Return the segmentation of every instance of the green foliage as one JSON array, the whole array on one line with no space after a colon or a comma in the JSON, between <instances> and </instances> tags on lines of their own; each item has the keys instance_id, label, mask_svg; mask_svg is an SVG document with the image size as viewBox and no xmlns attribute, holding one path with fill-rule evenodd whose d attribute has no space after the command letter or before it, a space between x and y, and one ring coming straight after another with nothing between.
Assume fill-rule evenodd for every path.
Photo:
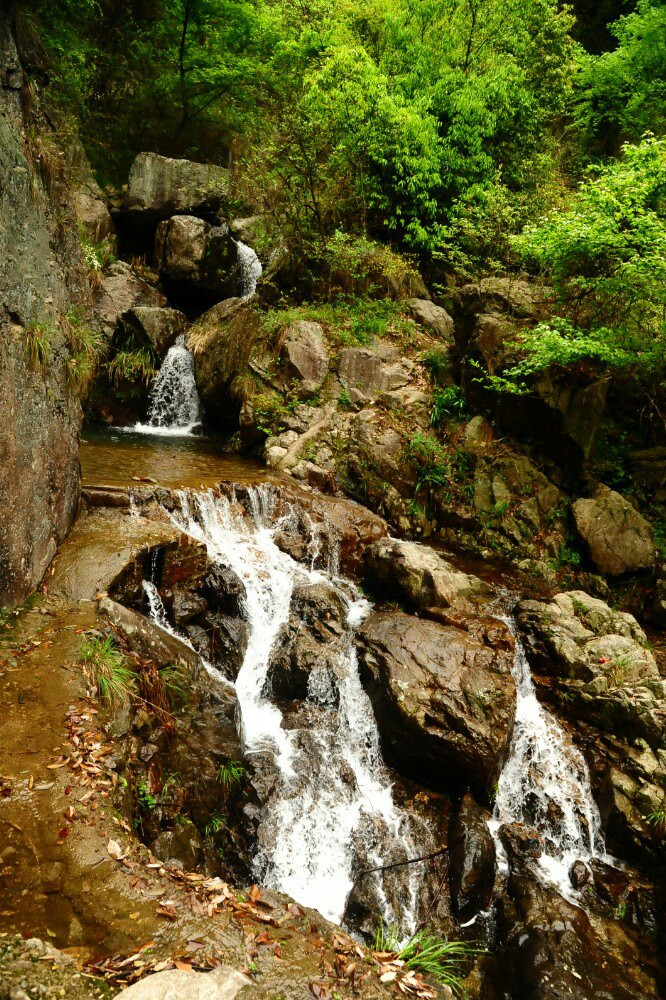
<instances>
[{"instance_id":1,"label":"green foliage","mask_svg":"<svg viewBox=\"0 0 666 1000\"><path fill-rule=\"evenodd\" d=\"M617 47L599 56L589 56L583 60L578 86L579 95L578 124L583 135L597 135L608 146L608 135L637 141L648 131L663 136L666 123L666 6L662 0L638 0L635 11L617 20L610 28L617 41Z\"/></svg>"},{"instance_id":2,"label":"green foliage","mask_svg":"<svg viewBox=\"0 0 666 1000\"><path fill-rule=\"evenodd\" d=\"M129 350L121 350L116 353L108 366L109 376L113 385L117 386L124 381L142 384L147 387L155 375L156 371L154 355L148 348L142 347Z\"/></svg>"},{"instance_id":3,"label":"green foliage","mask_svg":"<svg viewBox=\"0 0 666 1000\"><path fill-rule=\"evenodd\" d=\"M141 807L147 810L153 810L157 805L157 798L151 793L145 780L142 780L139 785L138 790L138 800Z\"/></svg>"},{"instance_id":4,"label":"green foliage","mask_svg":"<svg viewBox=\"0 0 666 1000\"><path fill-rule=\"evenodd\" d=\"M220 766L217 773L217 779L227 793L237 788L241 787L245 780L247 773L245 767L239 762L230 760Z\"/></svg>"},{"instance_id":5,"label":"green foliage","mask_svg":"<svg viewBox=\"0 0 666 1000\"><path fill-rule=\"evenodd\" d=\"M82 395L87 389L97 372L98 366L108 348L108 343L104 335L101 331L93 329L87 322L82 310L77 307L69 310L66 317L69 328L70 342L72 354L67 363L68 376Z\"/></svg>"},{"instance_id":6,"label":"green foliage","mask_svg":"<svg viewBox=\"0 0 666 1000\"><path fill-rule=\"evenodd\" d=\"M438 384L443 375L448 372L450 365L448 352L440 348L432 348L423 353L419 359L427 370L433 382Z\"/></svg>"},{"instance_id":7,"label":"green foliage","mask_svg":"<svg viewBox=\"0 0 666 1000\"><path fill-rule=\"evenodd\" d=\"M213 836L227 828L228 817L224 814L213 814L203 829L206 836Z\"/></svg>"},{"instance_id":8,"label":"green foliage","mask_svg":"<svg viewBox=\"0 0 666 1000\"><path fill-rule=\"evenodd\" d=\"M548 215L539 225L528 227L515 242L525 261L552 280L558 293L558 315L517 338L525 351L522 361L490 380L497 389L526 392L528 377L552 367L589 369L639 380L652 400L663 387L666 362L666 140L647 139L636 145L625 145L621 159L595 169L580 188L569 210Z\"/></svg>"},{"instance_id":9,"label":"green foliage","mask_svg":"<svg viewBox=\"0 0 666 1000\"><path fill-rule=\"evenodd\" d=\"M136 689L136 674L128 667L122 651L118 649L112 636L102 637L86 636L83 641L80 654L80 661L101 699L111 707L115 707L127 701Z\"/></svg>"},{"instance_id":10,"label":"green foliage","mask_svg":"<svg viewBox=\"0 0 666 1000\"><path fill-rule=\"evenodd\" d=\"M446 452L434 436L418 431L409 439L407 449L407 460L415 467L417 475L415 497L424 488L428 496L433 489L447 485L451 476L451 471Z\"/></svg>"},{"instance_id":11,"label":"green foliage","mask_svg":"<svg viewBox=\"0 0 666 1000\"><path fill-rule=\"evenodd\" d=\"M343 384L338 397L338 405L343 409L347 410L352 409L353 405L350 393L349 388L346 384Z\"/></svg>"},{"instance_id":12,"label":"green foliage","mask_svg":"<svg viewBox=\"0 0 666 1000\"><path fill-rule=\"evenodd\" d=\"M432 426L437 427L447 417L451 419L464 417L468 409L466 399L462 390L459 386L454 385L437 389L434 394L430 420Z\"/></svg>"},{"instance_id":13,"label":"green foliage","mask_svg":"<svg viewBox=\"0 0 666 1000\"><path fill-rule=\"evenodd\" d=\"M393 952L400 961L404 962L404 967L425 973L441 984L449 987L457 995L463 994L463 982L471 961L484 950L474 942L449 941L424 930L418 931L405 945L401 945L397 932L394 928L386 927L382 922L375 936L374 950L378 952Z\"/></svg>"}]
</instances>

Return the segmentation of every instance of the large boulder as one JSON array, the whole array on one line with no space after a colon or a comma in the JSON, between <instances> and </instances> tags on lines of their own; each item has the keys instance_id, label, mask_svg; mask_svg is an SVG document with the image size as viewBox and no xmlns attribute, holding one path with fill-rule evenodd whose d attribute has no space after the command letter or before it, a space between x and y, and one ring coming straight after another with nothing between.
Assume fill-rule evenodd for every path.
<instances>
[{"instance_id":1,"label":"large boulder","mask_svg":"<svg viewBox=\"0 0 666 1000\"><path fill-rule=\"evenodd\" d=\"M328 354L324 341L323 330L320 324L306 321L298 321L286 327L280 335L281 348L280 353L284 363L284 367L287 378L296 382L303 395L310 395L319 389L328 371L329 363Z\"/></svg>"},{"instance_id":2,"label":"large boulder","mask_svg":"<svg viewBox=\"0 0 666 1000\"><path fill-rule=\"evenodd\" d=\"M175 309L153 306L136 306L120 316L120 321L125 331L135 335L141 343L151 348L158 359L162 360L177 338L185 333L188 327L188 321L183 313Z\"/></svg>"},{"instance_id":3,"label":"large boulder","mask_svg":"<svg viewBox=\"0 0 666 1000\"><path fill-rule=\"evenodd\" d=\"M488 625L492 640L480 619L476 621L476 636L461 629L414 618L400 612L374 612L359 630L359 651L363 682L374 704L385 757L399 771L437 788L470 782L478 787L488 784L496 771L511 739L515 707L515 690L512 677L513 641L506 627L495 621Z\"/></svg>"},{"instance_id":4,"label":"large boulder","mask_svg":"<svg viewBox=\"0 0 666 1000\"><path fill-rule=\"evenodd\" d=\"M456 607L471 611L473 599L488 594L489 588L480 579L457 570L436 551L425 545L386 537L369 547L366 557L370 582L388 596L397 596L411 607L420 609Z\"/></svg>"},{"instance_id":5,"label":"large boulder","mask_svg":"<svg viewBox=\"0 0 666 1000\"><path fill-rule=\"evenodd\" d=\"M237 297L224 300L205 312L190 329L188 336L188 344L194 355L196 381L200 397L208 416L227 424L236 423L240 410L240 398L230 392L233 380L238 376L250 373L250 361L255 341L260 331L260 317L252 305Z\"/></svg>"},{"instance_id":6,"label":"large boulder","mask_svg":"<svg viewBox=\"0 0 666 1000\"><path fill-rule=\"evenodd\" d=\"M139 153L135 159L130 170L127 195L123 207L124 212L143 215L155 222L178 213L190 214L197 213L215 214L228 194L229 182L229 171L219 166L160 156L154 153Z\"/></svg>"},{"instance_id":7,"label":"large boulder","mask_svg":"<svg viewBox=\"0 0 666 1000\"><path fill-rule=\"evenodd\" d=\"M201 279L202 267L206 249L206 239L211 227L208 223L197 217L184 215L173 217L163 222L158 226L155 239L155 262L160 275L172 282L197 285Z\"/></svg>"},{"instance_id":8,"label":"large boulder","mask_svg":"<svg viewBox=\"0 0 666 1000\"><path fill-rule=\"evenodd\" d=\"M650 525L627 500L614 491L600 484L591 497L578 499L572 507L577 529L589 551L590 558L600 572L610 576L618 576L628 572L652 568L656 561L654 535Z\"/></svg>"},{"instance_id":9,"label":"large boulder","mask_svg":"<svg viewBox=\"0 0 666 1000\"><path fill-rule=\"evenodd\" d=\"M106 240L112 242L115 238L115 228L103 193L95 179L84 149L78 138L72 138L66 153L67 163L72 181L72 205L81 235L89 244L99 244Z\"/></svg>"}]
</instances>

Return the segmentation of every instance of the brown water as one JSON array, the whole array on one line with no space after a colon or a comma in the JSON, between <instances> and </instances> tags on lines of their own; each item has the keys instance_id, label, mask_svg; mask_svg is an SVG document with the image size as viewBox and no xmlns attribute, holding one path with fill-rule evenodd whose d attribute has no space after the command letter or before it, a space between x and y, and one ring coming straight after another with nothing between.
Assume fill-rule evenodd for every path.
<instances>
[{"instance_id":1,"label":"brown water","mask_svg":"<svg viewBox=\"0 0 666 1000\"><path fill-rule=\"evenodd\" d=\"M80 455L84 485L130 486L139 478L146 478L168 488L211 486L223 480L250 483L262 481L266 476L265 466L260 461L222 452L221 442L215 438L190 436L179 438L120 432L107 429L87 429L82 436Z\"/></svg>"}]
</instances>

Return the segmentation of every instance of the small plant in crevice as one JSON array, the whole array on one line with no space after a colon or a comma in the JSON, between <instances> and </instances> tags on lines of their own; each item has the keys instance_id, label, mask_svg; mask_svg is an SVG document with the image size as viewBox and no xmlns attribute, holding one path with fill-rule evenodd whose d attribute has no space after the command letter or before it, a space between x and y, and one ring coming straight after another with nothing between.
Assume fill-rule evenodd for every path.
<instances>
[{"instance_id":1,"label":"small plant in crevice","mask_svg":"<svg viewBox=\"0 0 666 1000\"><path fill-rule=\"evenodd\" d=\"M655 828L662 836L666 835L666 804L662 804L662 806L649 814L646 817L649 824Z\"/></svg>"},{"instance_id":2,"label":"small plant in crevice","mask_svg":"<svg viewBox=\"0 0 666 1000\"><path fill-rule=\"evenodd\" d=\"M463 989L463 983L470 961L485 950L474 942L458 941L451 941L433 934L424 929L418 931L403 946L395 929L382 923L375 936L374 951L394 953L405 969L412 969L430 976L437 982L450 988L455 994L460 995Z\"/></svg>"},{"instance_id":3,"label":"small plant in crevice","mask_svg":"<svg viewBox=\"0 0 666 1000\"><path fill-rule=\"evenodd\" d=\"M353 404L348 385L344 382L343 384L338 397L338 404L342 409L349 410L353 408Z\"/></svg>"},{"instance_id":4,"label":"small plant in crevice","mask_svg":"<svg viewBox=\"0 0 666 1000\"><path fill-rule=\"evenodd\" d=\"M125 349L118 351L109 364L108 369L109 377L112 384L117 387L123 381L142 384L147 387L155 375L156 371L155 360L153 353L146 346L133 349Z\"/></svg>"},{"instance_id":5,"label":"small plant in crevice","mask_svg":"<svg viewBox=\"0 0 666 1000\"><path fill-rule=\"evenodd\" d=\"M35 322L26 327L24 333L24 347L30 368L45 369L52 359L54 348L53 342L57 332L54 326L48 323L40 322Z\"/></svg>"},{"instance_id":6,"label":"small plant in crevice","mask_svg":"<svg viewBox=\"0 0 666 1000\"><path fill-rule=\"evenodd\" d=\"M468 411L468 403L462 390L459 386L454 385L436 389L433 398L433 404L430 418L430 422L433 427L439 426L446 417L450 419L461 419Z\"/></svg>"},{"instance_id":7,"label":"small plant in crevice","mask_svg":"<svg viewBox=\"0 0 666 1000\"><path fill-rule=\"evenodd\" d=\"M242 785L246 777L247 773L245 767L238 761L229 760L218 768L217 775L217 779L227 793Z\"/></svg>"},{"instance_id":8,"label":"small plant in crevice","mask_svg":"<svg viewBox=\"0 0 666 1000\"><path fill-rule=\"evenodd\" d=\"M189 698L188 689L190 678L187 668L181 663L172 663L159 668L159 677L164 686L167 698L172 708L182 707L188 702Z\"/></svg>"},{"instance_id":9,"label":"small plant in crevice","mask_svg":"<svg viewBox=\"0 0 666 1000\"><path fill-rule=\"evenodd\" d=\"M157 798L151 793L145 780L142 780L139 784L137 794L138 800L141 807L150 811L156 808L157 804Z\"/></svg>"},{"instance_id":10,"label":"small plant in crevice","mask_svg":"<svg viewBox=\"0 0 666 1000\"><path fill-rule=\"evenodd\" d=\"M80 661L86 673L101 699L110 707L115 707L125 702L136 692L136 673L128 667L124 654L118 649L112 636L103 637L87 636L83 642L80 654Z\"/></svg>"},{"instance_id":11,"label":"small plant in crevice","mask_svg":"<svg viewBox=\"0 0 666 1000\"><path fill-rule=\"evenodd\" d=\"M227 828L227 818L226 814L213 814L203 829L206 836L213 836Z\"/></svg>"}]
</instances>

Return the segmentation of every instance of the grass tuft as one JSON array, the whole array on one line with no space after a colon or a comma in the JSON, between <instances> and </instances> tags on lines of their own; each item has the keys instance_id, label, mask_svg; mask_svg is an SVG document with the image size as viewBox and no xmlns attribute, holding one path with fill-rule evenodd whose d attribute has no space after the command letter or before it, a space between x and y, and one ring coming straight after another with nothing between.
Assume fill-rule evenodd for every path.
<instances>
[{"instance_id":1,"label":"grass tuft","mask_svg":"<svg viewBox=\"0 0 666 1000\"><path fill-rule=\"evenodd\" d=\"M418 931L404 946L399 939L395 928L387 927L382 923L376 933L374 950L380 952L393 952L398 960L404 963L404 968L414 970L429 976L437 982L448 987L459 996L463 990L463 981L466 976L469 962L484 950L474 942L450 941L432 934L425 930Z\"/></svg>"},{"instance_id":2,"label":"grass tuft","mask_svg":"<svg viewBox=\"0 0 666 1000\"><path fill-rule=\"evenodd\" d=\"M245 779L247 772L243 765L239 762L231 760L219 767L217 774L217 779L227 792L231 791L232 789L241 785Z\"/></svg>"},{"instance_id":3,"label":"grass tuft","mask_svg":"<svg viewBox=\"0 0 666 1000\"><path fill-rule=\"evenodd\" d=\"M115 707L127 701L136 688L136 675L127 665L123 654L116 646L112 636L102 638L89 636L84 639L81 649L80 661L102 701L111 707Z\"/></svg>"}]
</instances>

